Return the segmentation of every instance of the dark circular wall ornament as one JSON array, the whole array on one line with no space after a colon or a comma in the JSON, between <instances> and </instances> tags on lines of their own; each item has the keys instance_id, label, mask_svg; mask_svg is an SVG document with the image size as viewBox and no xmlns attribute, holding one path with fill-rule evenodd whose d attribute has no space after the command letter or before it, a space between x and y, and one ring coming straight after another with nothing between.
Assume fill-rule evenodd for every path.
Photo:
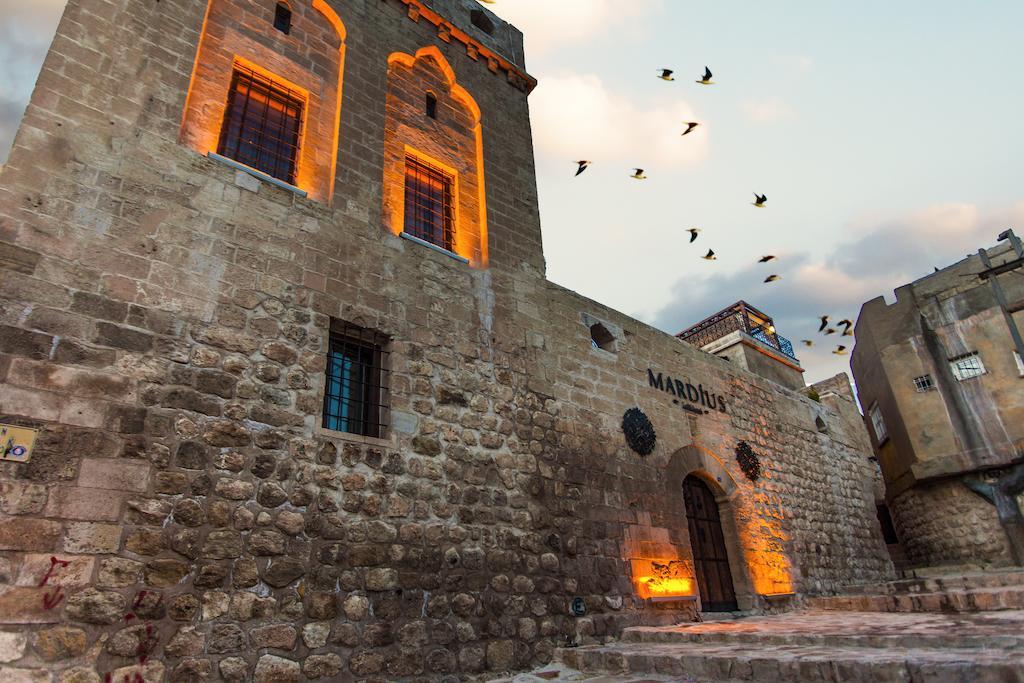
<instances>
[{"instance_id":1,"label":"dark circular wall ornament","mask_svg":"<svg viewBox=\"0 0 1024 683\"><path fill-rule=\"evenodd\" d=\"M744 441L740 441L735 449L736 459L745 475L752 481L757 481L761 475L761 465L758 457L749 444Z\"/></svg>"},{"instance_id":2,"label":"dark circular wall ornament","mask_svg":"<svg viewBox=\"0 0 1024 683\"><path fill-rule=\"evenodd\" d=\"M624 413L622 427L628 446L637 453L643 456L649 455L654 450L656 443L656 432L649 418L638 408L631 408Z\"/></svg>"}]
</instances>

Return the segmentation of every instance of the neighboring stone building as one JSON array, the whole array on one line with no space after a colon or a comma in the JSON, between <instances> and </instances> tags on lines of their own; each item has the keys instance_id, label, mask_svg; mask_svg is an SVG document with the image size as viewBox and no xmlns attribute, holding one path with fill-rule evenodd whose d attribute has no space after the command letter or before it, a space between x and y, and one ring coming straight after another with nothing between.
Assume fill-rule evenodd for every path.
<instances>
[{"instance_id":1,"label":"neighboring stone building","mask_svg":"<svg viewBox=\"0 0 1024 683\"><path fill-rule=\"evenodd\" d=\"M521 34L471 0L160 0L70 0L0 182L0 424L37 430L31 454L6 447L0 479L0 678L59 670L59 680L454 680L543 663L567 640L617 634L626 625L691 618L695 609L777 609L892 574L873 509L872 472L859 421L789 389L546 281L527 100L534 81L525 73Z\"/></svg>"},{"instance_id":2,"label":"neighboring stone building","mask_svg":"<svg viewBox=\"0 0 1024 683\"><path fill-rule=\"evenodd\" d=\"M1018 253L1004 244L988 251L992 272L978 254L896 290L896 302L889 306L881 297L865 304L858 321L852 363L861 404L871 428L873 444L884 474L889 508L909 563L916 565L969 564L1009 565L1013 559L1006 531L1001 527L995 506L969 488L1006 473L1008 467L1024 459L1024 370L1008 325L1008 315L1018 327L1024 327L1024 271ZM995 277L1007 300L1004 312L991 285Z\"/></svg>"}]
</instances>

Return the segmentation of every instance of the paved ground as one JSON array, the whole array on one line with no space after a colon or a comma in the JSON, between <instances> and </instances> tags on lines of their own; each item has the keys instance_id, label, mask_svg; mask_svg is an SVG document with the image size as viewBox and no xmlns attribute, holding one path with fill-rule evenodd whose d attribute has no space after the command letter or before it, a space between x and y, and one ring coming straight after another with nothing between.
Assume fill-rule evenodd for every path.
<instances>
[{"instance_id":1,"label":"paved ground","mask_svg":"<svg viewBox=\"0 0 1024 683\"><path fill-rule=\"evenodd\" d=\"M562 660L591 674L558 663L505 681L517 683L539 683L543 681L586 681L590 683L650 683L666 681L926 681L942 682L977 681L1024 682L1024 610L964 614L910 613L809 612L662 628L644 627L628 629L620 641L603 645L591 645L562 651Z\"/></svg>"}]
</instances>

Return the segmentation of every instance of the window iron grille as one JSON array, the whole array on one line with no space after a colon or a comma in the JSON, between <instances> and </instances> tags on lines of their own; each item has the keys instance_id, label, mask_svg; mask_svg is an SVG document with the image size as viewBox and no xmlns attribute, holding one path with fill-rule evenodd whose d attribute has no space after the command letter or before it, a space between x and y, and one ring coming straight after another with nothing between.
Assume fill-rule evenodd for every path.
<instances>
[{"instance_id":1,"label":"window iron grille","mask_svg":"<svg viewBox=\"0 0 1024 683\"><path fill-rule=\"evenodd\" d=\"M984 375L986 370L981 358L976 351L950 359L950 365L954 375L958 381L963 381Z\"/></svg>"},{"instance_id":2,"label":"window iron grille","mask_svg":"<svg viewBox=\"0 0 1024 683\"><path fill-rule=\"evenodd\" d=\"M249 68L235 66L217 153L290 184L295 184L300 134L304 104L304 99L300 93Z\"/></svg>"},{"instance_id":3,"label":"window iron grille","mask_svg":"<svg viewBox=\"0 0 1024 683\"><path fill-rule=\"evenodd\" d=\"M378 438L385 438L389 414L388 363L387 338L377 332L347 323L334 322L331 327L326 374L326 385L323 414L323 427L330 430Z\"/></svg>"},{"instance_id":4,"label":"window iron grille","mask_svg":"<svg viewBox=\"0 0 1024 683\"><path fill-rule=\"evenodd\" d=\"M408 155L406 159L404 220L404 231L412 236L431 243L449 251L453 251L454 237L454 177L442 169L430 163Z\"/></svg>"},{"instance_id":5,"label":"window iron grille","mask_svg":"<svg viewBox=\"0 0 1024 683\"><path fill-rule=\"evenodd\" d=\"M929 391L935 388L933 379L931 375L925 375L914 379L913 381L917 392L921 393Z\"/></svg>"}]
</instances>

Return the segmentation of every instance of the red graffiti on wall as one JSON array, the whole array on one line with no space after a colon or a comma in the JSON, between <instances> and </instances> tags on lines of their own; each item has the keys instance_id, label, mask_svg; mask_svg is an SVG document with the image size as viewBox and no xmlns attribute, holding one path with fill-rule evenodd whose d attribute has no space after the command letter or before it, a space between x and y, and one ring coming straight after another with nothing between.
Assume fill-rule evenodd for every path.
<instances>
[{"instance_id":1,"label":"red graffiti on wall","mask_svg":"<svg viewBox=\"0 0 1024 683\"><path fill-rule=\"evenodd\" d=\"M69 561L60 560L55 557L51 556L49 568L42 578L39 584L40 588L46 587L51 579L56 577L62 570L70 565ZM62 587L56 586L54 590L50 591L44 591L42 600L43 608L47 610L51 610L58 606L63 600L65 596Z\"/></svg>"},{"instance_id":2,"label":"red graffiti on wall","mask_svg":"<svg viewBox=\"0 0 1024 683\"><path fill-rule=\"evenodd\" d=\"M136 649L137 667L140 668L144 667L153 652L159 644L159 637L151 623L145 623L144 635L140 636ZM124 620L127 624L138 618L135 612L142 607L149 592L141 589L136 596L128 612L124 616ZM140 671L136 670L130 674L125 673L119 681L115 681L112 673L107 673L104 678L104 683L147 683ZM164 598L163 594L157 594L156 603L148 609L153 609L160 606Z\"/></svg>"}]
</instances>

